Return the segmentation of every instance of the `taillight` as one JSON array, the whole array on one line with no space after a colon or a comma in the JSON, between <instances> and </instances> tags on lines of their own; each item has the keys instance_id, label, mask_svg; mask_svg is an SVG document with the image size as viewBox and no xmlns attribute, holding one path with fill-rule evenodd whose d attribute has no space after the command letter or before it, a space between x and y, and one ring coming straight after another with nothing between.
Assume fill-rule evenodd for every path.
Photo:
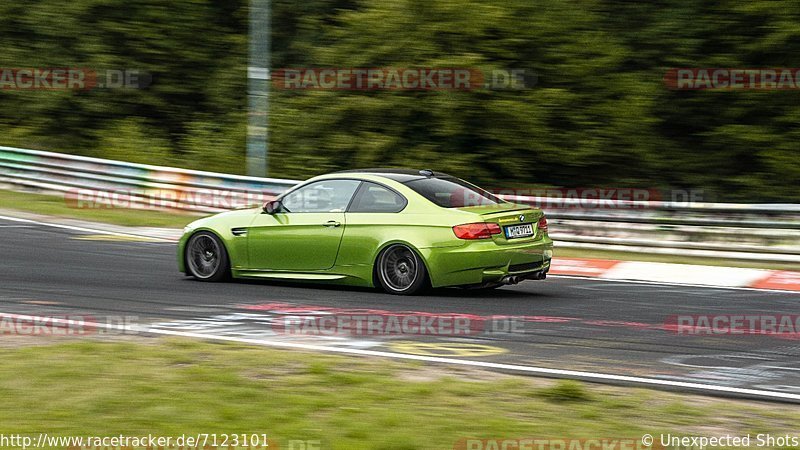
<instances>
[{"instance_id":1,"label":"taillight","mask_svg":"<svg viewBox=\"0 0 800 450\"><path fill-rule=\"evenodd\" d=\"M539 219L537 227L543 233L547 233L548 231L548 224L547 220L545 216L543 216Z\"/></svg>"},{"instance_id":2,"label":"taillight","mask_svg":"<svg viewBox=\"0 0 800 450\"><path fill-rule=\"evenodd\" d=\"M492 235L501 234L501 229L499 225L495 223L471 223L469 224L459 225L453 227L453 231L458 238L467 240L484 239L491 238Z\"/></svg>"}]
</instances>

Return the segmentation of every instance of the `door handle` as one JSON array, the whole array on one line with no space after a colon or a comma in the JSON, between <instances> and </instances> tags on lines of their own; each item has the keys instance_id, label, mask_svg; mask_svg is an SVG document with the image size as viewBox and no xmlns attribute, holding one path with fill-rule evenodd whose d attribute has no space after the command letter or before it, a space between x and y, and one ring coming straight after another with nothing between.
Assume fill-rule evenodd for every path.
<instances>
[{"instance_id":1,"label":"door handle","mask_svg":"<svg viewBox=\"0 0 800 450\"><path fill-rule=\"evenodd\" d=\"M324 224L322 225L325 227L333 227L335 228L340 226L342 224L339 222L331 220Z\"/></svg>"}]
</instances>

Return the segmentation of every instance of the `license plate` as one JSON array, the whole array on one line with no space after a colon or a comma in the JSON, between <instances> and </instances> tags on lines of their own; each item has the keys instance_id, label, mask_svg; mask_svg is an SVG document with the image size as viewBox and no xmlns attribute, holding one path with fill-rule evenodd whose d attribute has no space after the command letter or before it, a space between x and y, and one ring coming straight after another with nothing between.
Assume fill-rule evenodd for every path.
<instances>
[{"instance_id":1,"label":"license plate","mask_svg":"<svg viewBox=\"0 0 800 450\"><path fill-rule=\"evenodd\" d=\"M506 238L509 239L521 238L533 236L533 228L532 224L521 224L523 225L506 226L505 229Z\"/></svg>"}]
</instances>

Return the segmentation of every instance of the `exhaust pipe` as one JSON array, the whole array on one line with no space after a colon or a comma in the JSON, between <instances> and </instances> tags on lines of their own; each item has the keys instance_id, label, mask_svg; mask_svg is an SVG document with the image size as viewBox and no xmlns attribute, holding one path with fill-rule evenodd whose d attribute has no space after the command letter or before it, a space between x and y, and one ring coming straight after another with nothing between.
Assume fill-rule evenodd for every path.
<instances>
[{"instance_id":1,"label":"exhaust pipe","mask_svg":"<svg viewBox=\"0 0 800 450\"><path fill-rule=\"evenodd\" d=\"M515 285L522 281L526 279L540 280L544 280L547 276L547 272L543 271L527 274L522 277L514 275L509 275L502 278L500 282L507 285Z\"/></svg>"}]
</instances>

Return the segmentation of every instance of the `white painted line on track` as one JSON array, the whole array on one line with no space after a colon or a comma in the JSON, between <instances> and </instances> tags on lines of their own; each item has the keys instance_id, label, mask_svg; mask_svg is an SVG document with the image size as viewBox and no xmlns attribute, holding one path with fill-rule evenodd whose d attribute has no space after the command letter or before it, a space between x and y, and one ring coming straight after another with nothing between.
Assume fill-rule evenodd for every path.
<instances>
[{"instance_id":1,"label":"white painted line on track","mask_svg":"<svg viewBox=\"0 0 800 450\"><path fill-rule=\"evenodd\" d=\"M779 293L784 294L795 294L800 295L799 291L758 288L730 286L723 286L683 283L677 282L650 281L642 280L613 279L592 277L586 277L570 275L552 275L548 274L547 278L557 278L604 282L609 283L616 283L639 284L660 286L691 287L701 288L709 290L737 290L763 292Z\"/></svg>"},{"instance_id":2,"label":"white painted line on track","mask_svg":"<svg viewBox=\"0 0 800 450\"><path fill-rule=\"evenodd\" d=\"M563 378L571 378L594 382L614 382L653 387L672 388L680 388L708 393L792 402L800 402L800 395L774 391L740 388L707 384L675 381L650 378L538 367L441 357L413 355L381 351L333 347L319 345L263 340L178 331L151 329L146 327L105 324L47 317L48 322L63 325L74 325L98 328L102 329L184 337L191 338L242 343L263 346L300 349L305 350L390 358L503 370ZM42 321L43 317L0 312L0 318L9 318L24 321Z\"/></svg>"},{"instance_id":3,"label":"white painted line on track","mask_svg":"<svg viewBox=\"0 0 800 450\"><path fill-rule=\"evenodd\" d=\"M141 238L145 238L160 242L169 243L173 243L176 241L156 237L125 233L82 227L44 222L7 216L0 216L0 220L4 220L21 223L26 223L81 232L119 236Z\"/></svg>"}]
</instances>

